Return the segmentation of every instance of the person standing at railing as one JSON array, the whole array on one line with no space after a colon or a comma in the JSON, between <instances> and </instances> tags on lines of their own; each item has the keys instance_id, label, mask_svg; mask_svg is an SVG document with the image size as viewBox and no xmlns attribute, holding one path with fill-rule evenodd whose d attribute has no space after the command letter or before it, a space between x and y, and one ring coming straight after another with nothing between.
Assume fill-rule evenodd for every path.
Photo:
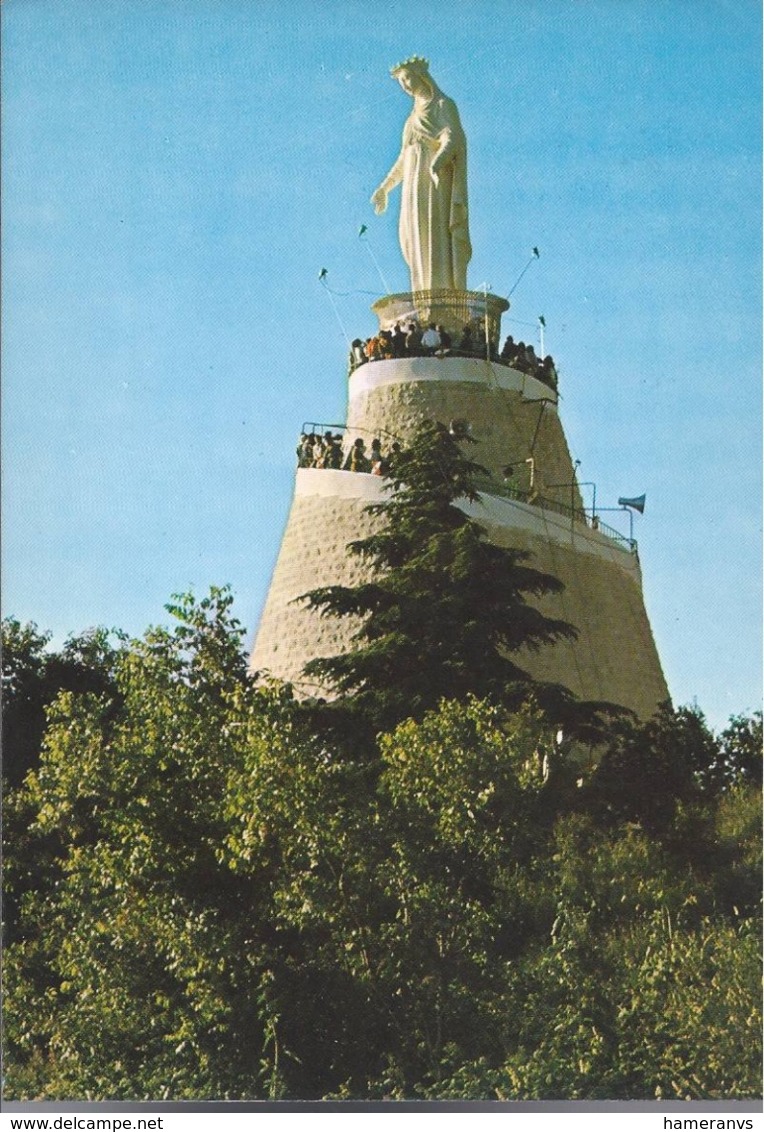
<instances>
[{"instance_id":1,"label":"person standing at railing","mask_svg":"<svg viewBox=\"0 0 764 1132\"><path fill-rule=\"evenodd\" d=\"M501 351L501 359L511 366L515 357L517 349L512 335L508 335Z\"/></svg>"},{"instance_id":2,"label":"person standing at railing","mask_svg":"<svg viewBox=\"0 0 764 1132\"><path fill-rule=\"evenodd\" d=\"M354 472L364 472L368 473L371 469L371 464L365 454L365 444L362 438L357 438L350 450L342 469Z\"/></svg>"},{"instance_id":3,"label":"person standing at railing","mask_svg":"<svg viewBox=\"0 0 764 1132\"><path fill-rule=\"evenodd\" d=\"M452 341L451 337L442 325L438 325L436 329L440 339L438 348L435 353L439 357L443 357L450 353L452 345Z\"/></svg>"},{"instance_id":4,"label":"person standing at railing","mask_svg":"<svg viewBox=\"0 0 764 1132\"><path fill-rule=\"evenodd\" d=\"M371 474L382 475L382 470L383 458L381 446L381 440L378 438L373 438L371 445L371 449L369 457Z\"/></svg>"},{"instance_id":5,"label":"person standing at railing","mask_svg":"<svg viewBox=\"0 0 764 1132\"><path fill-rule=\"evenodd\" d=\"M441 344L441 337L434 323L430 323L422 335L421 344L426 353L433 356Z\"/></svg>"},{"instance_id":6,"label":"person standing at railing","mask_svg":"<svg viewBox=\"0 0 764 1132\"><path fill-rule=\"evenodd\" d=\"M399 322L396 322L392 332L392 337L393 357L400 358L405 355L406 345L406 335Z\"/></svg>"},{"instance_id":7,"label":"person standing at railing","mask_svg":"<svg viewBox=\"0 0 764 1132\"><path fill-rule=\"evenodd\" d=\"M342 449L339 435L333 436L329 432L327 436L331 437L326 450L324 460L324 467L334 470L339 470L342 466Z\"/></svg>"},{"instance_id":8,"label":"person standing at railing","mask_svg":"<svg viewBox=\"0 0 764 1132\"><path fill-rule=\"evenodd\" d=\"M552 389L556 391L558 387L558 375L552 357L548 354L541 363L538 372L538 378Z\"/></svg>"},{"instance_id":9,"label":"person standing at railing","mask_svg":"<svg viewBox=\"0 0 764 1132\"><path fill-rule=\"evenodd\" d=\"M317 437L313 450L313 456L312 467L317 468L323 468L324 466L325 442L323 438Z\"/></svg>"},{"instance_id":10,"label":"person standing at railing","mask_svg":"<svg viewBox=\"0 0 764 1132\"><path fill-rule=\"evenodd\" d=\"M381 359L392 359L394 356L394 352L392 332L385 329L381 329L379 335L380 353Z\"/></svg>"},{"instance_id":11,"label":"person standing at railing","mask_svg":"<svg viewBox=\"0 0 764 1132\"><path fill-rule=\"evenodd\" d=\"M316 441L316 435L312 434L302 434L300 444L298 448L298 467L303 468L307 468L312 467L314 460L314 448Z\"/></svg>"},{"instance_id":12,"label":"person standing at railing","mask_svg":"<svg viewBox=\"0 0 764 1132\"><path fill-rule=\"evenodd\" d=\"M362 339L356 338L351 342L350 363L351 368L355 368L363 364L368 360L364 352Z\"/></svg>"},{"instance_id":13,"label":"person standing at railing","mask_svg":"<svg viewBox=\"0 0 764 1132\"><path fill-rule=\"evenodd\" d=\"M418 355L421 349L422 337L422 333L417 323L413 320L409 325L405 341L406 353L410 356L414 356Z\"/></svg>"}]
</instances>

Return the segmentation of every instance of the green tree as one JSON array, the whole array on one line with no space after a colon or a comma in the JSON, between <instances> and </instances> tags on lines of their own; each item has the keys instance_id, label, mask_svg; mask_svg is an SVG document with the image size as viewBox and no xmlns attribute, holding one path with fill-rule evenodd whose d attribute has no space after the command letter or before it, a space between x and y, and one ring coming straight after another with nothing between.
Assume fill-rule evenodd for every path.
<instances>
[{"instance_id":1,"label":"green tree","mask_svg":"<svg viewBox=\"0 0 764 1132\"><path fill-rule=\"evenodd\" d=\"M650 721L622 720L614 727L588 786L586 804L604 821L616 824L626 821L637 822L655 836L674 831L678 807L691 808L701 802L703 786L709 782L719 757L719 744L699 711L689 708L674 709L665 703Z\"/></svg>"},{"instance_id":2,"label":"green tree","mask_svg":"<svg viewBox=\"0 0 764 1132\"><path fill-rule=\"evenodd\" d=\"M735 716L730 719L728 726L720 735L721 757L719 761L719 776L724 787L740 785L751 785L760 789L762 785L762 756L764 748L762 732L762 713L758 711L748 716Z\"/></svg>"},{"instance_id":3,"label":"green tree","mask_svg":"<svg viewBox=\"0 0 764 1132\"><path fill-rule=\"evenodd\" d=\"M760 915L762 902L762 833L761 790L757 786L739 784L732 787L721 796L714 809L712 831L712 846L709 852L706 870L713 879L717 908L734 918Z\"/></svg>"},{"instance_id":4,"label":"green tree","mask_svg":"<svg viewBox=\"0 0 764 1132\"><path fill-rule=\"evenodd\" d=\"M690 868L633 825L603 832L581 815L559 823L552 879L556 889L557 913L548 945L525 957L518 975L524 1005L514 1047L502 1068L491 1078L498 1095L506 1097L620 1099L737 1099L761 1095L760 921L705 913L714 895Z\"/></svg>"},{"instance_id":5,"label":"green tree","mask_svg":"<svg viewBox=\"0 0 764 1132\"><path fill-rule=\"evenodd\" d=\"M733 876L739 893L754 873L759 852L752 789L744 812L732 800L716 829L730 858L705 853L702 865L684 850L687 817L681 804L664 823L661 838L628 817L602 825L597 813L575 812L571 790L584 810L588 793L570 779L564 757L543 717L531 708L509 714L486 702L444 702L420 722L408 720L379 740L384 767L380 782L379 821L390 837L389 851L376 867L377 880L390 904L373 934L372 968L391 1005L386 1072L368 1087L372 1095L478 1098L711 1098L756 1096L760 1087L759 920L755 907L720 901L720 891ZM551 759L559 765L556 775L546 773Z\"/></svg>"},{"instance_id":6,"label":"green tree","mask_svg":"<svg viewBox=\"0 0 764 1132\"><path fill-rule=\"evenodd\" d=\"M698 785L693 758L704 733L681 719L675 733L693 738L683 776L693 787L651 827L619 799L582 786L545 715L530 703L515 712L487 699L442 700L418 720L408 718L356 757L279 683L258 688L248 677L229 592L214 589L206 599L179 598L171 608L176 624L125 645L114 667L114 694L62 692L51 706L39 766L9 798L14 836L5 851L6 883L21 905L19 926L5 954L5 1093L9 1098L465 1098L744 1097L757 1093L760 796L744 779L717 794ZM670 762L669 722L647 734ZM704 832L696 851L687 851L689 821Z\"/></svg>"},{"instance_id":7,"label":"green tree","mask_svg":"<svg viewBox=\"0 0 764 1132\"><path fill-rule=\"evenodd\" d=\"M5 618L2 623L2 664L3 698L2 728L3 776L9 786L19 785L28 771L38 763L47 710L60 691L91 692L115 697L114 674L121 646L112 644L110 630L95 628L68 638L59 651L49 651L50 633L40 633L35 623L21 624L16 618Z\"/></svg>"},{"instance_id":8,"label":"green tree","mask_svg":"<svg viewBox=\"0 0 764 1132\"><path fill-rule=\"evenodd\" d=\"M529 565L527 553L495 546L486 539L484 529L457 506L459 500L478 500L474 479L487 471L464 456L461 445L470 438L456 438L443 424L424 422L409 447L396 458L388 486L390 500L366 509L384 521L380 532L350 544L348 550L368 565L372 578L354 587L330 586L313 590L300 599L326 616L359 617L363 622L353 637L354 649L338 656L312 659L305 667L306 674L330 685L343 702L370 719L377 729L387 729L408 716L419 718L442 699L462 698L471 693L506 703L522 703L532 685L537 699L553 708L558 717L574 715L574 698L561 687L535 684L513 658L521 646L533 649L576 635L573 626L544 615L530 600L561 591L559 581Z\"/></svg>"},{"instance_id":9,"label":"green tree","mask_svg":"<svg viewBox=\"0 0 764 1132\"><path fill-rule=\"evenodd\" d=\"M359 1091L386 1031L364 972L364 939L374 921L368 876L370 788L365 771L334 754L305 724L305 714L282 687L257 688L247 677L239 624L230 615L231 594L215 589L199 603L183 596L168 607L176 620L175 629L152 629L124 649L115 672L118 711L106 695L62 693L52 707L40 765L9 803L29 827L25 840L7 845L6 884L22 902L20 927L7 951L5 974L6 1096L57 1098L319 1097L349 1078ZM43 854L46 868L31 866Z\"/></svg>"},{"instance_id":10,"label":"green tree","mask_svg":"<svg viewBox=\"0 0 764 1132\"><path fill-rule=\"evenodd\" d=\"M530 706L510 715L495 705L470 697L464 702L446 701L419 722L409 719L379 740L383 763L379 800L380 821L390 837L388 853L377 869L378 882L386 896L387 914L376 931L376 974L392 1007L386 1073L376 1085L398 1097L447 1095L446 1083L464 1064L484 1059L492 1063L506 1041L506 1012L516 1009L509 977L517 960L549 929L555 912L544 864L556 799L545 783L544 758L555 744L543 715Z\"/></svg>"},{"instance_id":11,"label":"green tree","mask_svg":"<svg viewBox=\"0 0 764 1132\"><path fill-rule=\"evenodd\" d=\"M124 646L119 635L102 628L94 628L68 638L60 650L50 650L50 633L41 633L34 623L22 624L13 617L2 621L2 734L3 776L6 793L3 819L5 840L14 846L16 881L12 892L6 888L4 903L4 933L6 941L16 939L20 930L18 919L19 907L24 893L45 886L60 847L55 835L31 838L29 827L33 819L28 796L14 792L29 771L38 767L48 713L61 691L79 694L89 692L107 697L112 714L117 710L120 699L115 680L116 668Z\"/></svg>"},{"instance_id":12,"label":"green tree","mask_svg":"<svg viewBox=\"0 0 764 1132\"><path fill-rule=\"evenodd\" d=\"M258 941L247 944L246 924L266 922L255 894L217 861L226 830L222 802L228 770L237 752L228 735L229 699L246 683L239 630L228 618L229 595L216 591L198 605L184 598L172 608L180 623L174 632L156 628L124 652L117 665L118 711L106 695L62 693L53 707L39 771L31 773L17 803L30 820L29 840L20 852L8 851L8 883L12 891L24 884L21 937L7 950L5 1015L9 1094L56 1097L109 1096L117 1098L241 1094L242 1080L256 1080L263 1033ZM29 858L40 845L48 846L48 874L31 890L25 880Z\"/></svg>"}]
</instances>

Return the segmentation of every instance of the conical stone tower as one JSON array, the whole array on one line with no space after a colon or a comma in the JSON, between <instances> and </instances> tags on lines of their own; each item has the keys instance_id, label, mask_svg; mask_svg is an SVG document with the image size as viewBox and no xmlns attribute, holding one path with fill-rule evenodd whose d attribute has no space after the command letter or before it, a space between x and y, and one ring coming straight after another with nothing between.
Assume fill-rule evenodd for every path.
<instances>
[{"instance_id":1,"label":"conical stone tower","mask_svg":"<svg viewBox=\"0 0 764 1132\"><path fill-rule=\"evenodd\" d=\"M475 441L468 456L489 469L491 478L480 484L481 501L463 506L496 544L530 552L533 566L560 579L564 591L539 602L544 613L575 625L579 636L515 658L534 678L562 683L581 698L612 701L648 718L668 693L645 609L636 544L585 513L560 419L555 376L498 357L501 315L510 306L505 299L464 287L470 250L467 228L466 148L455 105L435 87L424 60L413 59L392 71L414 100L414 110L405 125L401 155L372 199L380 212L386 205L388 191L402 181L401 246L412 276L412 292L382 297L373 307L382 331L413 323L442 326L452 339L451 351L441 356L421 348L350 367L345 453L357 438L405 445L423 419L460 423ZM308 660L349 650L355 626L350 619L324 618L297 600L310 589L332 584L353 585L364 577L364 566L347 552L347 543L371 533L380 520L365 513L366 505L386 499L384 478L371 474L321 468L298 468L292 505L250 662L251 671L292 681L300 694L327 693L302 676Z\"/></svg>"}]
</instances>

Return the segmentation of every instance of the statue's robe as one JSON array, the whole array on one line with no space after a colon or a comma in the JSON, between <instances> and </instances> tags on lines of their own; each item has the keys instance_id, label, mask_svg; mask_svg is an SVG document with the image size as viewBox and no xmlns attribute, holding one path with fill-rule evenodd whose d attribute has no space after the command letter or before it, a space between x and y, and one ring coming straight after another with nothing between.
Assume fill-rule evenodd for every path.
<instances>
[{"instance_id":1,"label":"statue's robe","mask_svg":"<svg viewBox=\"0 0 764 1132\"><path fill-rule=\"evenodd\" d=\"M472 250L469 237L466 162L466 141L455 103L438 91L428 103L421 103L418 98L404 128L401 154L402 192L399 233L402 252L410 270L412 291L445 289L466 291L466 273ZM439 182L436 188L431 176L431 163L439 153L444 159L438 172Z\"/></svg>"}]
</instances>

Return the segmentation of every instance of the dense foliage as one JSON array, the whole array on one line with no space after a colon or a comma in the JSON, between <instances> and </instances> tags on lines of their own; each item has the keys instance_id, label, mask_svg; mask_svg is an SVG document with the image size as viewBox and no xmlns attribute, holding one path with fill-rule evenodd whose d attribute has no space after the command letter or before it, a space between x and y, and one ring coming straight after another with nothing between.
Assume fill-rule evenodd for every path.
<instances>
[{"instance_id":1,"label":"dense foliage","mask_svg":"<svg viewBox=\"0 0 764 1132\"><path fill-rule=\"evenodd\" d=\"M119 697L113 676L121 644L112 645L110 632L100 629L93 629L69 638L60 651L49 651L50 633L40 633L35 624L22 625L15 617L3 621L2 686L3 703L2 726L3 775L8 784L19 785L28 771L36 764L46 723L45 711L61 691L88 692L107 695L113 700Z\"/></svg>"},{"instance_id":2,"label":"dense foliage","mask_svg":"<svg viewBox=\"0 0 764 1132\"><path fill-rule=\"evenodd\" d=\"M258 688L247 678L229 593L215 590L201 602L181 597L171 609L177 623L102 654L103 681L84 688L36 686L48 710L42 745L23 784L6 796L6 883L16 909L5 958L6 1098L742 1098L760 1095L759 939L761 718L736 719L720 737L711 733L697 710L667 710L646 726L620 721L596 767L558 734L532 700L513 710L469 694L443 699L371 740L327 730L280 685ZM11 623L5 652L41 657L33 631Z\"/></svg>"}]
</instances>

